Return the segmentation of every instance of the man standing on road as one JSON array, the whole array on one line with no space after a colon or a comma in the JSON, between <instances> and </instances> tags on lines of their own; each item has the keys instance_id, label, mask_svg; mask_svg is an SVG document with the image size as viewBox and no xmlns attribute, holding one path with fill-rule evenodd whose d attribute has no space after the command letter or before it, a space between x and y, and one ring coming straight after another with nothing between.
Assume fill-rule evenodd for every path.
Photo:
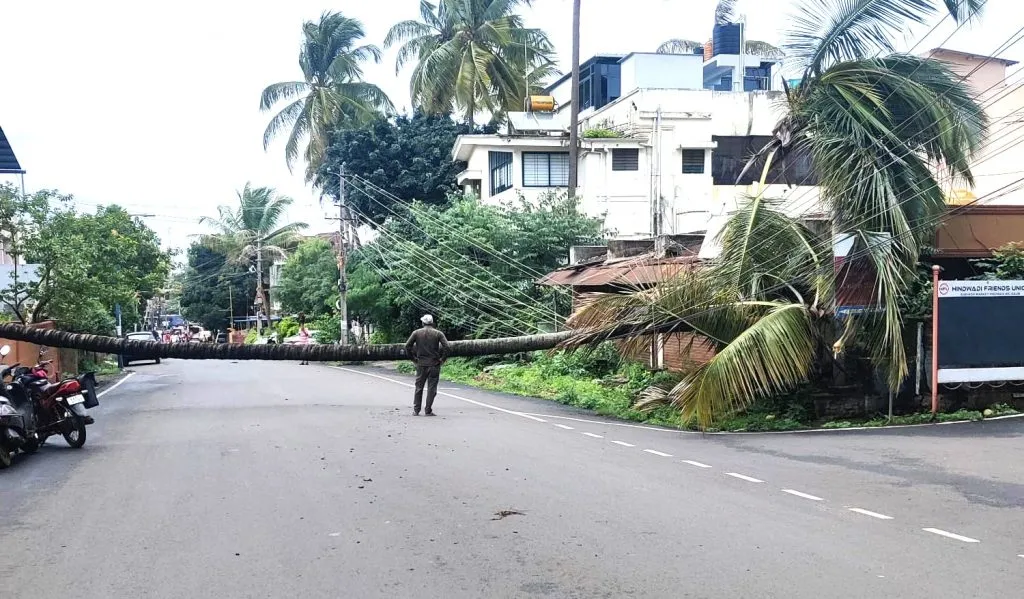
<instances>
[{"instance_id":1,"label":"man standing on road","mask_svg":"<svg viewBox=\"0 0 1024 599\"><path fill-rule=\"evenodd\" d=\"M432 407L436 395L441 365L446 361L449 350L449 344L444 334L434 327L434 321L432 316L428 314L421 317L422 327L413 332L406 343L406 353L416 366L416 378L414 396L414 415L418 416L421 410L424 385L428 386L425 410L425 416L435 416Z\"/></svg>"}]
</instances>

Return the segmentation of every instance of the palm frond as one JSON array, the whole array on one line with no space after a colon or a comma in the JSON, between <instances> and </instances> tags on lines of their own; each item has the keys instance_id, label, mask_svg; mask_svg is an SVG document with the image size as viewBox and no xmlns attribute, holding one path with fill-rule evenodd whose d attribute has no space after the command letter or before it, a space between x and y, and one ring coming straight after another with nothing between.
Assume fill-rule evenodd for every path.
<instances>
[{"instance_id":1,"label":"palm frond","mask_svg":"<svg viewBox=\"0 0 1024 599\"><path fill-rule=\"evenodd\" d=\"M736 5L739 0L719 0L715 9L715 24L722 25L732 23L736 17Z\"/></svg>"},{"instance_id":2,"label":"palm frond","mask_svg":"<svg viewBox=\"0 0 1024 599\"><path fill-rule=\"evenodd\" d=\"M922 23L936 12L928 0L803 0L790 17L791 25L784 48L785 52L805 73L805 79L812 74L819 74L829 67L842 61L862 59L877 52L888 53L894 51L893 36L910 25Z\"/></svg>"},{"instance_id":3,"label":"palm frond","mask_svg":"<svg viewBox=\"0 0 1024 599\"><path fill-rule=\"evenodd\" d=\"M696 50L704 48L702 43L693 40L681 39L672 39L664 42L658 46L656 52L663 54L692 54Z\"/></svg>"},{"instance_id":4,"label":"palm frond","mask_svg":"<svg viewBox=\"0 0 1024 599\"><path fill-rule=\"evenodd\" d=\"M805 305L799 304L780 304L767 313L720 350L707 362L699 367L668 393L672 403L681 409L684 419L695 420L704 428L711 426L715 419L748 407L756 400L792 390L796 385L807 380L812 371L818 339L812 316Z\"/></svg>"},{"instance_id":5,"label":"palm frond","mask_svg":"<svg viewBox=\"0 0 1024 599\"><path fill-rule=\"evenodd\" d=\"M265 111L272 109L277 103L285 99L289 99L303 96L308 90L308 86L307 82L295 81L293 82L282 82L269 85L263 91L261 95L260 110Z\"/></svg>"}]
</instances>

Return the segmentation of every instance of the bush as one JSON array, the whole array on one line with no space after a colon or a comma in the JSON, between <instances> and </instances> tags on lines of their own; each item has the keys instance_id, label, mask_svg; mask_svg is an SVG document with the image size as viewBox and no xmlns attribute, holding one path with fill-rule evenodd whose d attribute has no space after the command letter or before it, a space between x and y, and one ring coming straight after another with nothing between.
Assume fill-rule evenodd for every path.
<instances>
[{"instance_id":1,"label":"bush","mask_svg":"<svg viewBox=\"0 0 1024 599\"><path fill-rule=\"evenodd\" d=\"M597 138L621 138L622 136L619 132L605 128L593 128L583 131L583 138L588 138L592 139Z\"/></svg>"},{"instance_id":2,"label":"bush","mask_svg":"<svg viewBox=\"0 0 1024 599\"><path fill-rule=\"evenodd\" d=\"M298 320L292 317L285 317L275 325L279 340L283 341L285 339L296 335L299 333L300 327Z\"/></svg>"},{"instance_id":3,"label":"bush","mask_svg":"<svg viewBox=\"0 0 1024 599\"><path fill-rule=\"evenodd\" d=\"M258 340L259 336L256 329L254 328L248 330L245 337L244 342L246 344L254 344Z\"/></svg>"},{"instance_id":4,"label":"bush","mask_svg":"<svg viewBox=\"0 0 1024 599\"><path fill-rule=\"evenodd\" d=\"M309 329L315 332L314 337L317 342L326 344L335 343L340 340L340 327L341 325L340 316L334 314L330 314L319 317L307 326Z\"/></svg>"}]
</instances>

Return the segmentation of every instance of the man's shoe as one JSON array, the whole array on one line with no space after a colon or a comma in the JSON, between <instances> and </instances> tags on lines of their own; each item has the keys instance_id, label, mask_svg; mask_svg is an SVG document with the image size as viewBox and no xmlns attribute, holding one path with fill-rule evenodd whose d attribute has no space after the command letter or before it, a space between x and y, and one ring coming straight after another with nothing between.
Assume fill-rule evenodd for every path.
<instances>
[{"instance_id":1,"label":"man's shoe","mask_svg":"<svg viewBox=\"0 0 1024 599\"><path fill-rule=\"evenodd\" d=\"M420 412L416 410L414 410L414 416L419 416L420 414Z\"/></svg>"},{"instance_id":2,"label":"man's shoe","mask_svg":"<svg viewBox=\"0 0 1024 599\"><path fill-rule=\"evenodd\" d=\"M425 411L425 416L436 416L436 414L432 411L427 411L426 413Z\"/></svg>"}]
</instances>

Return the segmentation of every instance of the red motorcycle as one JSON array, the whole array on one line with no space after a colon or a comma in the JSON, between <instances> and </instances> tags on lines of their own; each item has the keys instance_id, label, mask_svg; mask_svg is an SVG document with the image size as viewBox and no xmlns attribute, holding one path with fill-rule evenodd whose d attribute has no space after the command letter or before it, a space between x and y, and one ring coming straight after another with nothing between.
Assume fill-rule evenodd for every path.
<instances>
[{"instance_id":1,"label":"red motorcycle","mask_svg":"<svg viewBox=\"0 0 1024 599\"><path fill-rule=\"evenodd\" d=\"M95 380L94 373L87 373L75 378L70 378L55 382L50 382L47 368L53 361L45 360L30 368L26 367L15 368L12 374L14 382L24 387L31 398L34 405L36 427L35 432L40 445L50 436L61 434L70 447L79 448L86 443L86 426L94 422L93 418L86 412L86 408L98 406L98 400L95 390Z\"/></svg>"}]
</instances>

